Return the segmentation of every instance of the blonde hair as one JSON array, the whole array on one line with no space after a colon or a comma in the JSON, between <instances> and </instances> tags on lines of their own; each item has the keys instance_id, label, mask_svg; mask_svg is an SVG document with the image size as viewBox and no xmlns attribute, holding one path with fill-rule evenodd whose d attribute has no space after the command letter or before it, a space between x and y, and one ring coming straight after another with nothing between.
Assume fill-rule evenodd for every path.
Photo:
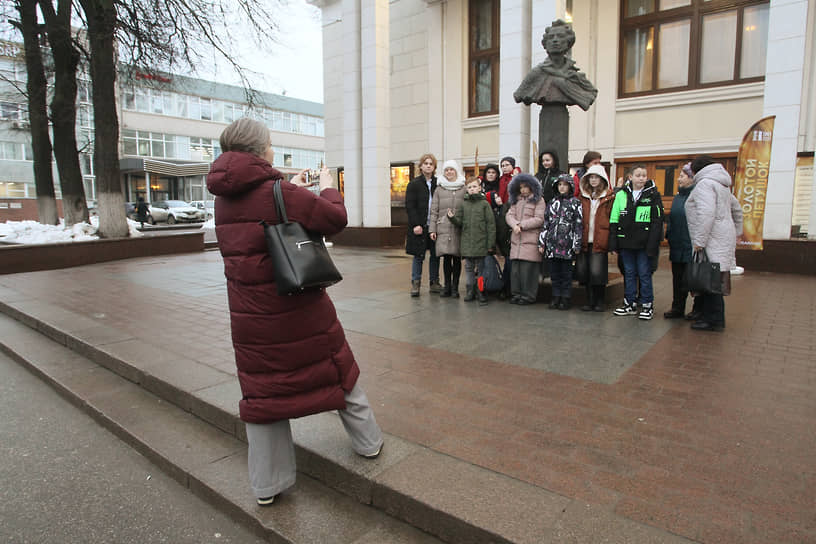
<instances>
[{"instance_id":1,"label":"blonde hair","mask_svg":"<svg viewBox=\"0 0 816 544\"><path fill-rule=\"evenodd\" d=\"M245 117L235 121L225 128L221 134L219 142L222 152L233 151L249 152L262 157L270 144L269 130L262 122Z\"/></svg>"},{"instance_id":2,"label":"blonde hair","mask_svg":"<svg viewBox=\"0 0 816 544\"><path fill-rule=\"evenodd\" d=\"M430 153L426 153L420 156L419 163L420 166L424 163L426 159L431 159L432 162L434 166L434 170L436 170L437 166L437 160L435 156Z\"/></svg>"}]
</instances>

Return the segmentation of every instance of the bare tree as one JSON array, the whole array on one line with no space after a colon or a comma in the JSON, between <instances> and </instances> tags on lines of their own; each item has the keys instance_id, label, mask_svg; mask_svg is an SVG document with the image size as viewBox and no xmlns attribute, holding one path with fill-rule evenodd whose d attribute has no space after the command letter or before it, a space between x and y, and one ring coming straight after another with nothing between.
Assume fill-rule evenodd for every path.
<instances>
[{"instance_id":1,"label":"bare tree","mask_svg":"<svg viewBox=\"0 0 816 544\"><path fill-rule=\"evenodd\" d=\"M54 155L59 173L63 204L63 209L66 225L89 221L89 217L80 167L76 136L76 120L77 74L80 58L80 54L76 46L71 28L72 8L72 0L57 0L56 12L51 0L39 0L38 4L45 19L45 25L54 65L54 89L51 104L51 119L53 127L54 147Z\"/></svg>"},{"instance_id":2,"label":"bare tree","mask_svg":"<svg viewBox=\"0 0 816 544\"><path fill-rule=\"evenodd\" d=\"M15 7L19 15L19 21L10 21L23 35L27 76L26 91L33 155L33 164L39 223L55 225L59 223L54 186L52 167L52 147L50 138L47 108L47 82L40 44L42 33L37 20L37 0L15 0Z\"/></svg>"},{"instance_id":3,"label":"bare tree","mask_svg":"<svg viewBox=\"0 0 816 544\"><path fill-rule=\"evenodd\" d=\"M250 72L242 66L236 52L235 27L241 27L246 37L252 37L260 50L271 43L278 43L279 27L275 15L286 0L116 0L119 13L119 30L117 38L120 44L120 56L124 66L138 70L164 70L170 72L180 69L195 72L197 67L203 64L209 65L215 57L222 59L238 76L245 90L247 102L254 105L258 96L249 81Z\"/></svg>"},{"instance_id":4,"label":"bare tree","mask_svg":"<svg viewBox=\"0 0 816 544\"><path fill-rule=\"evenodd\" d=\"M94 106L94 127L95 131L93 164L96 178L99 219L98 233L104 237L123 237L128 235L128 227L125 211L125 198L123 192L119 164L119 124L116 103L116 84L117 64L115 54L115 35L117 27L117 12L114 0L79 0L84 12L87 27L92 85L92 98Z\"/></svg>"},{"instance_id":5,"label":"bare tree","mask_svg":"<svg viewBox=\"0 0 816 544\"><path fill-rule=\"evenodd\" d=\"M99 234L105 237L127 236L127 226L119 164L119 126L116 101L117 45L125 68L146 71L186 68L193 70L204 58L205 52L214 52L236 71L245 86L248 103L254 103L257 96L249 84L248 73L234 55L234 43L225 21L240 19L244 28L250 29L258 43L276 41L278 26L273 15L283 0L77 0L80 10L76 15L83 20L87 31L87 56L91 72L94 113L94 166L100 215ZM66 223L88 219L75 136L76 112L76 76L79 59L78 43L72 39L71 22L72 0L57 0L56 11L52 0L14 0L27 5L38 4L46 20L46 30L55 62L55 91L51 106L55 142L54 149L62 184Z\"/></svg>"}]
</instances>

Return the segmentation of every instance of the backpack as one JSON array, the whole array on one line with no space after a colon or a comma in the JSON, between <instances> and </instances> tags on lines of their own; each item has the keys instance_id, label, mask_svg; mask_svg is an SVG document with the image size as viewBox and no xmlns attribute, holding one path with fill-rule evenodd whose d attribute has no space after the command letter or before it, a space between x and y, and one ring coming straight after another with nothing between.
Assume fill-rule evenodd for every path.
<instances>
[{"instance_id":1,"label":"backpack","mask_svg":"<svg viewBox=\"0 0 816 544\"><path fill-rule=\"evenodd\" d=\"M479 269L480 274L477 280L478 287L481 292L497 292L503 290L503 281L502 274L498 259L493 255L488 255L483 258Z\"/></svg>"}]
</instances>

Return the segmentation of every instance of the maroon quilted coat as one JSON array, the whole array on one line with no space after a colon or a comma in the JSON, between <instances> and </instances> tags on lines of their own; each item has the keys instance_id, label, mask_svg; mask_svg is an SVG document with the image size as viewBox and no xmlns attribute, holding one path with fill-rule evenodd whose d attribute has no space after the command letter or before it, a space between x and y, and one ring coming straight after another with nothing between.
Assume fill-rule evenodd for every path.
<instances>
[{"instance_id":1,"label":"maroon quilted coat","mask_svg":"<svg viewBox=\"0 0 816 544\"><path fill-rule=\"evenodd\" d=\"M225 268L233 340L238 376L243 396L239 404L241 420L251 423L265 423L332 410L345 408L344 392L353 388L360 373L328 294L323 290L292 296L278 296L275 285L272 264L268 256L263 229L259 222L277 223L273 193L273 180L282 179L283 175L262 158L247 152L225 152L214 162L207 179L208 190L217 196L215 203L216 233ZM336 189L324 189L319 196L283 180L282 189L289 219L299 222L307 229L329 235L340 232L348 222L341 194Z\"/></svg>"}]
</instances>

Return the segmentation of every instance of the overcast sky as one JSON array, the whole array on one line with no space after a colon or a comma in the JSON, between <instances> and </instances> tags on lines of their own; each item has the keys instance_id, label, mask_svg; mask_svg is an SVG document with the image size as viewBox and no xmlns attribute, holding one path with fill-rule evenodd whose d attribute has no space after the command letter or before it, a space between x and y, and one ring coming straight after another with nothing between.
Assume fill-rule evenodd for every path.
<instances>
[{"instance_id":1,"label":"overcast sky","mask_svg":"<svg viewBox=\"0 0 816 544\"><path fill-rule=\"evenodd\" d=\"M229 32L241 45L236 53L239 63L246 68L258 73L250 77L251 85L258 90L295 97L323 103L322 33L320 15L320 10L302 0L283 0L287 5L274 15L280 26L280 43L259 47L250 36L241 37L241 33L245 31L240 24L233 25ZM224 83L241 85L240 78L223 62L213 57L216 69L206 69L214 63L202 63L195 74L180 74L214 80ZM3 0L0 10L0 39L22 42L20 34L8 24L8 19L16 15L10 3Z\"/></svg>"},{"instance_id":2,"label":"overcast sky","mask_svg":"<svg viewBox=\"0 0 816 544\"><path fill-rule=\"evenodd\" d=\"M251 39L243 40L244 45L239 53L241 62L246 68L260 73L251 80L253 85L259 90L280 94L284 91L289 96L323 103L322 31L319 9L303 0L288 0L289 4L277 18L280 22L281 36L281 44L271 44L263 50L258 48ZM226 83L240 84L240 80L229 70L220 70L219 81Z\"/></svg>"}]
</instances>

